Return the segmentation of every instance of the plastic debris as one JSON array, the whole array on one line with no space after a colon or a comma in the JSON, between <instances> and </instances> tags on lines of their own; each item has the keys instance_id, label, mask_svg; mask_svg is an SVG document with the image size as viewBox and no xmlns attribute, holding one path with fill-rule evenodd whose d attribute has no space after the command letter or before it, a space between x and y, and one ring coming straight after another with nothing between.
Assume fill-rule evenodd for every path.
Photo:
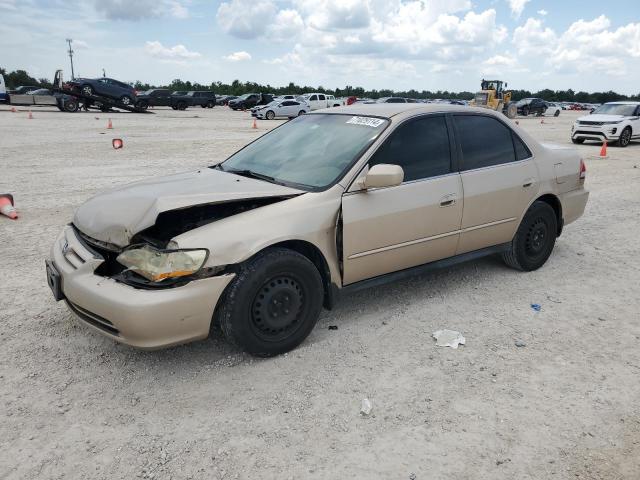
<instances>
[{"instance_id":1,"label":"plastic debris","mask_svg":"<svg viewBox=\"0 0 640 480\"><path fill-rule=\"evenodd\" d=\"M518 347L526 347L526 343L524 341L520 340L516 340L515 342L515 346Z\"/></svg>"},{"instance_id":2,"label":"plastic debris","mask_svg":"<svg viewBox=\"0 0 640 480\"><path fill-rule=\"evenodd\" d=\"M446 329L436 331L432 335L436 342L436 346L450 347L456 349L458 348L458 345L465 345L465 339L460 332L455 331Z\"/></svg>"},{"instance_id":3,"label":"plastic debris","mask_svg":"<svg viewBox=\"0 0 640 480\"><path fill-rule=\"evenodd\" d=\"M363 416L369 416L372 410L372 405L369 399L365 398L364 398L361 405L360 414Z\"/></svg>"},{"instance_id":4,"label":"plastic debris","mask_svg":"<svg viewBox=\"0 0 640 480\"><path fill-rule=\"evenodd\" d=\"M338 326L336 325L329 325L328 328L328 330L338 330Z\"/></svg>"},{"instance_id":5,"label":"plastic debris","mask_svg":"<svg viewBox=\"0 0 640 480\"><path fill-rule=\"evenodd\" d=\"M531 307L534 311L539 312L541 311L541 305L537 304L531 304Z\"/></svg>"}]
</instances>

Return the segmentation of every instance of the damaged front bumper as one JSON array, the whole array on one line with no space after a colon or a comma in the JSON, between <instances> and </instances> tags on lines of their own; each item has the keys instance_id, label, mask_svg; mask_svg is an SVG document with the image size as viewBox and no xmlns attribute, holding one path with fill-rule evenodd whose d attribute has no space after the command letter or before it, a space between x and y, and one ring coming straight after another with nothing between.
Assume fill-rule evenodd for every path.
<instances>
[{"instance_id":1,"label":"damaged front bumper","mask_svg":"<svg viewBox=\"0 0 640 480\"><path fill-rule=\"evenodd\" d=\"M53 268L47 268L49 284L58 280L58 289L72 312L85 323L95 330L119 342L145 349L159 348L207 338L216 305L226 287L234 277L232 273L195 280L179 287L150 290L138 289L106 277L95 274L95 270L103 263L104 259L84 246L71 226L67 226L54 242L49 261Z\"/></svg>"}]
</instances>

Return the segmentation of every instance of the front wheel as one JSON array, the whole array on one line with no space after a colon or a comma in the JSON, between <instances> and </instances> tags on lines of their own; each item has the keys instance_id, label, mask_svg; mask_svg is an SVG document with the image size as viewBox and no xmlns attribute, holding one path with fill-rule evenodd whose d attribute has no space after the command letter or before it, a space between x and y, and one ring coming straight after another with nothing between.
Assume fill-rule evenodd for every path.
<instances>
[{"instance_id":1,"label":"front wheel","mask_svg":"<svg viewBox=\"0 0 640 480\"><path fill-rule=\"evenodd\" d=\"M207 109L208 108L214 108L215 104L214 102L210 101L206 104Z\"/></svg>"},{"instance_id":2,"label":"front wheel","mask_svg":"<svg viewBox=\"0 0 640 480\"><path fill-rule=\"evenodd\" d=\"M537 200L527 211L511 243L510 250L502 254L502 258L509 267L524 271L530 271L538 269L547 261L554 247L558 229L558 221L554 209L547 203Z\"/></svg>"},{"instance_id":3,"label":"front wheel","mask_svg":"<svg viewBox=\"0 0 640 480\"><path fill-rule=\"evenodd\" d=\"M524 116L528 116L529 114L529 108L525 107L522 110L522 115Z\"/></svg>"},{"instance_id":4,"label":"front wheel","mask_svg":"<svg viewBox=\"0 0 640 480\"><path fill-rule=\"evenodd\" d=\"M68 100L64 102L64 111L72 113L77 111L79 107L79 105L77 101L73 100Z\"/></svg>"},{"instance_id":5,"label":"front wheel","mask_svg":"<svg viewBox=\"0 0 640 480\"><path fill-rule=\"evenodd\" d=\"M125 95L120 98L120 103L123 105L128 106L132 104L133 102L130 96Z\"/></svg>"},{"instance_id":6,"label":"front wheel","mask_svg":"<svg viewBox=\"0 0 640 480\"><path fill-rule=\"evenodd\" d=\"M301 116L307 113L303 110L301 110L300 112L299 110L298 116Z\"/></svg>"},{"instance_id":7,"label":"front wheel","mask_svg":"<svg viewBox=\"0 0 640 480\"><path fill-rule=\"evenodd\" d=\"M631 140L632 133L630 127L626 127L622 132L620 135L618 142L618 146L621 147L627 147L629 144Z\"/></svg>"},{"instance_id":8,"label":"front wheel","mask_svg":"<svg viewBox=\"0 0 640 480\"><path fill-rule=\"evenodd\" d=\"M558 117L560 114L560 110L556 110L554 114L554 117Z\"/></svg>"},{"instance_id":9,"label":"front wheel","mask_svg":"<svg viewBox=\"0 0 640 480\"><path fill-rule=\"evenodd\" d=\"M232 343L253 355L267 357L287 352L298 346L310 333L317 321L322 307L323 295L323 285L319 271L312 262L302 255L294 251L281 248L273 248L260 253L241 266L239 271L220 300L220 306L217 312L217 319L226 338Z\"/></svg>"},{"instance_id":10,"label":"front wheel","mask_svg":"<svg viewBox=\"0 0 640 480\"><path fill-rule=\"evenodd\" d=\"M90 85L86 84L82 86L81 91L83 95L88 96L92 96L93 94L93 89Z\"/></svg>"},{"instance_id":11,"label":"front wheel","mask_svg":"<svg viewBox=\"0 0 640 480\"><path fill-rule=\"evenodd\" d=\"M275 117L275 113L272 111L270 110L266 112L265 116L267 120L273 120Z\"/></svg>"},{"instance_id":12,"label":"front wheel","mask_svg":"<svg viewBox=\"0 0 640 480\"><path fill-rule=\"evenodd\" d=\"M577 144L583 144L585 140L584 138L572 138L572 143Z\"/></svg>"}]
</instances>

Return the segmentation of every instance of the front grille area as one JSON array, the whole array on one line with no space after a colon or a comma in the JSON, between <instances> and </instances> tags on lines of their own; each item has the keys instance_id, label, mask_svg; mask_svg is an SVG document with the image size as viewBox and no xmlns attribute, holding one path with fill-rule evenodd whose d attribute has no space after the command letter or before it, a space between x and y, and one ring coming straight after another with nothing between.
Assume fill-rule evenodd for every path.
<instances>
[{"instance_id":1,"label":"front grille area","mask_svg":"<svg viewBox=\"0 0 640 480\"><path fill-rule=\"evenodd\" d=\"M86 310L67 300L68 307L81 319L87 323L105 332L115 336L120 336L120 331L113 326L112 322Z\"/></svg>"},{"instance_id":2,"label":"front grille area","mask_svg":"<svg viewBox=\"0 0 640 480\"><path fill-rule=\"evenodd\" d=\"M120 273L126 268L115 260L121 251L117 246L96 240L84 234L74 226L74 230L81 243L90 251L95 254L95 256L103 258L104 262L100 264L94 273L106 277L111 277Z\"/></svg>"},{"instance_id":3,"label":"front grille area","mask_svg":"<svg viewBox=\"0 0 640 480\"><path fill-rule=\"evenodd\" d=\"M591 121L579 121L578 124L581 125L600 126L604 125L603 124L603 122Z\"/></svg>"}]
</instances>

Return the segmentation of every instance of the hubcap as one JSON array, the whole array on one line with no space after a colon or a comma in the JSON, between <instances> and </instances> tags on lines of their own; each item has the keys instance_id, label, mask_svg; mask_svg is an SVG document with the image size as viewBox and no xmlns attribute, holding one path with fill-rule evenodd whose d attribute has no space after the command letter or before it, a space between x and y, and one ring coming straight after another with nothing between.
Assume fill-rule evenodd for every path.
<instances>
[{"instance_id":1,"label":"hubcap","mask_svg":"<svg viewBox=\"0 0 640 480\"><path fill-rule=\"evenodd\" d=\"M525 250L528 256L533 257L539 256L545 249L547 243L547 239L549 234L547 225L542 218L539 218L532 223L527 233L525 245Z\"/></svg>"},{"instance_id":2,"label":"hubcap","mask_svg":"<svg viewBox=\"0 0 640 480\"><path fill-rule=\"evenodd\" d=\"M83 93L86 95L90 95L92 94L92 90L89 86L83 88Z\"/></svg>"},{"instance_id":3,"label":"hubcap","mask_svg":"<svg viewBox=\"0 0 640 480\"><path fill-rule=\"evenodd\" d=\"M630 134L629 130L625 130L622 134L622 143L626 145L628 143L629 143L630 138Z\"/></svg>"},{"instance_id":4,"label":"hubcap","mask_svg":"<svg viewBox=\"0 0 640 480\"><path fill-rule=\"evenodd\" d=\"M300 285L293 277L286 275L279 275L264 283L253 301L251 312L252 327L257 335L268 340L279 340L288 336L300 325L304 296Z\"/></svg>"},{"instance_id":5,"label":"hubcap","mask_svg":"<svg viewBox=\"0 0 640 480\"><path fill-rule=\"evenodd\" d=\"M124 105L128 105L130 102L129 98L127 97L123 97L122 100L121 100Z\"/></svg>"}]
</instances>

